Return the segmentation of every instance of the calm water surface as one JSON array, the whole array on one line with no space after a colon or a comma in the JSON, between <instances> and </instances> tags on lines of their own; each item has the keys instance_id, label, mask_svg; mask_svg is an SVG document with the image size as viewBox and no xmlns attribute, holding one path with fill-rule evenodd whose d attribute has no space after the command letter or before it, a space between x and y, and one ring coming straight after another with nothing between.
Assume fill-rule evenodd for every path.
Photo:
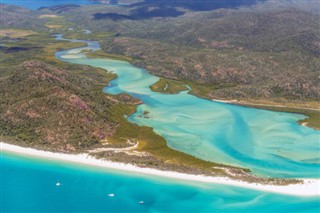
<instances>
[{"instance_id":1,"label":"calm water surface","mask_svg":"<svg viewBox=\"0 0 320 213\"><path fill-rule=\"evenodd\" d=\"M304 118L303 115L273 112L230 105L197 98L184 92L176 95L166 95L152 92L148 87L159 79L151 75L145 70L136 67L125 62L101 59L87 58L79 52L85 49L100 49L97 42L88 42L89 47L59 52L56 55L59 59L73 63L90 65L106 69L117 74L118 78L112 81L109 86L104 89L105 93L116 94L124 92L141 99L144 103L138 107L137 112L129 117L130 122L153 127L156 132L164 137L172 148L185 152L204 159L247 167L259 174L282 177L319 177L319 132L296 124L297 120ZM222 185L188 182L112 170L95 168L62 162L20 156L1 152L1 212L146 212L154 213L163 212L291 212L320 212L320 197L296 197ZM149 111L148 118L143 117L143 111Z\"/></svg>"},{"instance_id":2,"label":"calm water surface","mask_svg":"<svg viewBox=\"0 0 320 213\"><path fill-rule=\"evenodd\" d=\"M127 62L103 59L88 58L78 53L84 49L98 49L99 45L95 42L89 42L89 47L59 52L55 55L60 59L71 63L84 64L109 70L117 74L118 78L110 82L109 86L104 88L104 92L111 94L127 93L142 100L144 104L139 105L136 113L128 117L129 121L140 125L152 127L156 133L164 137L170 147L205 160L249 168L257 175L277 177L320 177L320 131L296 124L298 120L305 118L305 115L268 111L238 106L199 98L189 94L185 91L175 95L163 94L151 91L149 87L160 79L150 74L145 70L134 66ZM149 112L146 118L144 112Z\"/></svg>"},{"instance_id":3,"label":"calm water surface","mask_svg":"<svg viewBox=\"0 0 320 213\"><path fill-rule=\"evenodd\" d=\"M169 212L189 212L196 213L231 212L304 212L316 213L320 211L320 197L296 197L269 193L222 185L187 182L130 173L89 167L85 166L56 161L52 161L14 155L2 152L1 157L1 207L0 212L42 213L71 212L79 213L84 212L108 212L112 213L131 212L146 212L150 213ZM55 185L60 182L60 186ZM144 204L139 204L142 200Z\"/></svg>"}]
</instances>

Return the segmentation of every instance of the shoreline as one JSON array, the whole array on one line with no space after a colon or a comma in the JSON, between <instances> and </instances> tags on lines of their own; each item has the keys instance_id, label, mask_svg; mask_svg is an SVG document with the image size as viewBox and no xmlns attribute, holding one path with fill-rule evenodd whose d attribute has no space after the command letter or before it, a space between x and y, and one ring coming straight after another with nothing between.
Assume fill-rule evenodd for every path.
<instances>
[{"instance_id":1,"label":"shoreline","mask_svg":"<svg viewBox=\"0 0 320 213\"><path fill-rule=\"evenodd\" d=\"M228 185L237 187L246 188L254 190L265 191L267 192L283 194L299 196L320 196L320 179L299 179L303 180L303 184L294 184L282 186L270 185L265 185L257 183L249 183L230 179L226 177L213 177L207 176L186 174L170 171L165 171L148 168L142 168L134 165L103 160L97 159L87 154L71 154L57 153L46 151L38 150L31 148L27 148L2 142L0 142L1 153L4 151L22 155L33 156L48 159L71 162L78 164L83 164L103 168L107 168L121 171L125 171L160 177L197 182Z\"/></svg>"},{"instance_id":2,"label":"shoreline","mask_svg":"<svg viewBox=\"0 0 320 213\"><path fill-rule=\"evenodd\" d=\"M225 103L232 104L240 106L258 107L267 107L284 108L289 108L299 110L307 110L316 111L320 111L320 110L316 108L304 107L294 106L290 106L275 104L274 105L272 104L256 103L248 102L240 100L235 99L231 100L215 99L210 99L211 101Z\"/></svg>"},{"instance_id":3,"label":"shoreline","mask_svg":"<svg viewBox=\"0 0 320 213\"><path fill-rule=\"evenodd\" d=\"M255 103L248 101L236 100L229 100L213 99L209 99L212 101L222 103L230 104L240 106L266 110L278 112L293 113L301 114L305 116L307 116L308 117L297 121L298 124L304 126L311 128L315 130L320 130L320 125L318 122L314 122L314 119L318 119L316 118L320 116L320 110L316 108L293 106L275 104L259 103Z\"/></svg>"}]
</instances>

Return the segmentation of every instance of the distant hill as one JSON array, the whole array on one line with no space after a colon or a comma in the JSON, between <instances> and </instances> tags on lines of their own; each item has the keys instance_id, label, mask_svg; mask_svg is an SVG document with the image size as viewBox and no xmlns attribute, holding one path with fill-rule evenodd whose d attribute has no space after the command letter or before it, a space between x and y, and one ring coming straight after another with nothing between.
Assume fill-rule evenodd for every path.
<instances>
[{"instance_id":1,"label":"distant hill","mask_svg":"<svg viewBox=\"0 0 320 213\"><path fill-rule=\"evenodd\" d=\"M23 8L18 6L1 4L0 5L1 14L0 12L1 26L1 28L12 27L22 28L29 29L41 29L43 26L44 21L37 18L37 12Z\"/></svg>"},{"instance_id":2,"label":"distant hill","mask_svg":"<svg viewBox=\"0 0 320 213\"><path fill-rule=\"evenodd\" d=\"M66 11L59 6L42 11L56 13L64 17L63 22L80 29L88 29L94 32L104 32L113 33L116 37L98 37L104 52L129 56L136 59L134 63L147 69L157 75L180 80L195 82L209 87L216 86L207 94L215 98L279 98L303 100L319 100L320 96L318 76L320 69L319 59L320 53L320 18L318 14L297 8L271 8L242 7L236 10L229 7L239 7L235 5L218 5L220 9L206 7L209 11L204 11L200 8L189 9L189 4L179 7L184 1L176 1L166 4L162 1L144 1L129 6L121 7L101 5L76 7ZM5 23L9 26L39 26L45 21L35 18L41 11L34 12L19 8L13 9L7 7L3 9L6 16ZM242 4L259 5L264 1L243 1ZM202 4L212 4L212 1L203 1ZM25 19L28 15L32 19ZM162 12L165 7L166 13ZM189 1L191 5L195 2Z\"/></svg>"},{"instance_id":3,"label":"distant hill","mask_svg":"<svg viewBox=\"0 0 320 213\"><path fill-rule=\"evenodd\" d=\"M73 9L80 7L80 5L74 4L64 4L62 5L58 5L47 7L40 7L39 10L44 10L44 9L54 12L58 13L65 12L66 12Z\"/></svg>"},{"instance_id":4,"label":"distant hill","mask_svg":"<svg viewBox=\"0 0 320 213\"><path fill-rule=\"evenodd\" d=\"M138 59L135 63L139 66L145 67L156 75L209 85L215 85L220 88L213 90L208 94L212 97L227 98L281 98L301 100L320 100L320 87L318 79L320 68L318 57L320 53L320 17L316 14L295 8L288 8L281 10L267 10L243 9L239 10L223 9L201 12L184 11L185 15L174 17L159 17L142 20L138 19L128 19L132 11L128 8L108 8L101 7L93 9L80 8L65 14L70 21L75 23L80 19L82 27L97 31L117 32L118 37L102 39L100 41L105 52L129 56ZM114 17L97 18L96 14L110 14Z\"/></svg>"}]
</instances>

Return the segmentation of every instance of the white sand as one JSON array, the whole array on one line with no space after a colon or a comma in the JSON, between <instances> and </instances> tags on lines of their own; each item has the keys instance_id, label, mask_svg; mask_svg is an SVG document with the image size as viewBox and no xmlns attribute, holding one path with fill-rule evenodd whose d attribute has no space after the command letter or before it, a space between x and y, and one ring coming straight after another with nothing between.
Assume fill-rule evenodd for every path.
<instances>
[{"instance_id":1,"label":"white sand","mask_svg":"<svg viewBox=\"0 0 320 213\"><path fill-rule=\"evenodd\" d=\"M77 155L73 154L68 154L56 153L45 151L38 150L30 148L26 148L1 142L0 145L2 154L2 151L17 153L23 155L34 156L44 158L46 159L59 160L100 167L124 171L147 174L150 175L185 180L200 182L219 184L230 185L240 187L248 188L258 190L291 195L304 196L320 196L320 179L303 179L303 184L293 184L284 186L266 185L259 184L253 183L248 183L241 181L234 180L224 177L211 177L198 175L194 175L175 172L167 171L162 171L154 169L146 168L141 168L133 165L121 163L117 163L109 161L97 159L86 154L81 154Z\"/></svg>"},{"instance_id":2,"label":"white sand","mask_svg":"<svg viewBox=\"0 0 320 213\"><path fill-rule=\"evenodd\" d=\"M71 55L67 55L61 56L61 58L68 59L73 59L82 58L85 56L73 55L69 54Z\"/></svg>"}]
</instances>

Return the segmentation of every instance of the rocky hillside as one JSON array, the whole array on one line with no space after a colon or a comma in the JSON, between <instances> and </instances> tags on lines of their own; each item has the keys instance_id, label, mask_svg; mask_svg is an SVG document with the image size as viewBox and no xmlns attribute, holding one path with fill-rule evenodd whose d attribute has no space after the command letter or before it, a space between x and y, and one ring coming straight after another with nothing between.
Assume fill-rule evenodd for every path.
<instances>
[{"instance_id":1,"label":"rocky hillside","mask_svg":"<svg viewBox=\"0 0 320 213\"><path fill-rule=\"evenodd\" d=\"M290 100L311 101L320 99L320 87L319 83L320 69L319 57L320 53L320 15L297 8L287 8L279 10L231 9L221 9L204 12L183 11L186 13L177 17L164 18L160 17L141 20L127 17L131 16L130 9L101 7L79 8L64 15L72 22L81 19L81 25L94 31L105 31L117 33L115 37L99 38L104 52L111 54L125 55L136 59L135 64L146 68L153 73L160 76L196 83L215 88L206 94L214 98L252 98L256 99L275 98L284 98Z\"/></svg>"},{"instance_id":2,"label":"rocky hillside","mask_svg":"<svg viewBox=\"0 0 320 213\"><path fill-rule=\"evenodd\" d=\"M10 75L0 79L0 85L1 91L0 110L1 114L0 119L0 135L14 137L20 141L27 143L33 143L45 147L49 146L61 151L73 151L86 148L95 144L113 134L115 129L116 124L110 121L108 110L112 102L102 95L102 92L96 89L102 84L96 79L83 75L76 75L66 70L38 61L29 60L20 65L13 67Z\"/></svg>"}]
</instances>

